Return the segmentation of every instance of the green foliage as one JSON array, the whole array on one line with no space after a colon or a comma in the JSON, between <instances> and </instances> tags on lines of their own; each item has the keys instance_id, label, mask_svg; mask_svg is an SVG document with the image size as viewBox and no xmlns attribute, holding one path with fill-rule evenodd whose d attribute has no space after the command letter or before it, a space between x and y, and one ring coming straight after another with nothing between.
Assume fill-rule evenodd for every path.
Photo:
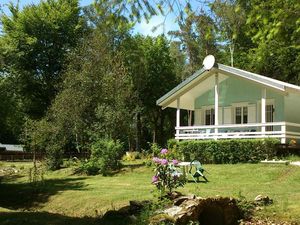
<instances>
[{"instance_id":1,"label":"green foliage","mask_svg":"<svg viewBox=\"0 0 300 225\"><path fill-rule=\"evenodd\" d=\"M204 163L253 163L258 162L262 160L274 157L276 154L276 150L275 145L280 142L276 139L243 139L241 140L229 140L207 141L186 141L178 142L178 144L172 146L177 148L181 155L183 160L189 161L195 159L199 160Z\"/></svg>"},{"instance_id":2,"label":"green foliage","mask_svg":"<svg viewBox=\"0 0 300 225\"><path fill-rule=\"evenodd\" d=\"M169 116L171 111L163 110L156 105L156 100L176 85L176 79L174 69L174 63L170 55L170 50L169 43L165 36L162 35L155 38L151 37L145 37L138 35L123 42L122 51L124 54L124 62L132 81L132 91L131 98L128 102L135 116L134 121L137 130L136 134L138 152L142 147L146 147L147 141L156 142L160 144L164 143L166 134L170 135L170 129L166 129L165 125L170 121Z\"/></svg>"},{"instance_id":3,"label":"green foliage","mask_svg":"<svg viewBox=\"0 0 300 225\"><path fill-rule=\"evenodd\" d=\"M6 72L10 76L14 76L16 88L20 94L23 103L24 110L30 118L41 118L53 100L58 90L58 86L61 81L61 73L66 55L79 41L83 31L83 28L79 13L78 0L72 0L68 1L60 0L45 0L36 5L31 5L25 6L22 10L16 5L11 4L8 6L10 13L1 15L1 23L3 26L3 33L1 36L1 44L3 44L1 54L5 63Z\"/></svg>"},{"instance_id":4,"label":"green foliage","mask_svg":"<svg viewBox=\"0 0 300 225\"><path fill-rule=\"evenodd\" d=\"M16 96L15 81L10 77L1 76L1 70L0 73L0 97L1 101L0 106L0 143L17 143L19 135L22 133L22 125L24 122L24 114L22 108L22 103L20 100L18 94Z\"/></svg>"},{"instance_id":5,"label":"green foliage","mask_svg":"<svg viewBox=\"0 0 300 225\"><path fill-rule=\"evenodd\" d=\"M63 162L63 157L64 149L66 144L66 140L64 136L64 130L56 124L48 120L44 119L38 121L29 119L25 122L25 126L22 140L25 144L26 149L31 150L29 151L35 152L44 153L46 157L46 162L47 168L51 170L55 170L60 168Z\"/></svg>"},{"instance_id":6,"label":"green foliage","mask_svg":"<svg viewBox=\"0 0 300 225\"><path fill-rule=\"evenodd\" d=\"M94 159L102 159L102 164L100 170L101 173L105 173L107 170L109 171L117 169L121 166L120 165L119 161L124 153L124 149L122 144L120 141L106 140L98 140L92 144L91 154L91 158Z\"/></svg>"},{"instance_id":7,"label":"green foliage","mask_svg":"<svg viewBox=\"0 0 300 225\"><path fill-rule=\"evenodd\" d=\"M251 218L253 216L255 208L255 203L252 201L248 201L245 196L241 195L241 190L238 195L237 205L238 207L242 218L246 219L246 220Z\"/></svg>"},{"instance_id":8,"label":"green foliage","mask_svg":"<svg viewBox=\"0 0 300 225\"><path fill-rule=\"evenodd\" d=\"M121 157L124 153L124 150L122 145L120 141L106 140L99 140L94 142L91 146L91 156L89 160L83 162L77 170L77 172L82 172L87 174L88 175L95 175L99 173L106 175L115 170L119 169L121 165L119 161L120 161Z\"/></svg>"},{"instance_id":9,"label":"green foliage","mask_svg":"<svg viewBox=\"0 0 300 225\"><path fill-rule=\"evenodd\" d=\"M251 39L256 46L250 50L248 55L250 63L249 68L256 72L281 80L294 83L299 84L300 64L300 59L299 42L300 38L299 21L300 4L292 0L280 1L270 1L264 2L257 0L251 1L251 2L247 16L247 26L248 28L246 33Z\"/></svg>"},{"instance_id":10,"label":"green foliage","mask_svg":"<svg viewBox=\"0 0 300 225\"><path fill-rule=\"evenodd\" d=\"M154 156L158 156L160 154L161 148L157 143L150 143L150 151L153 157Z\"/></svg>"},{"instance_id":11,"label":"green foliage","mask_svg":"<svg viewBox=\"0 0 300 225\"><path fill-rule=\"evenodd\" d=\"M135 151L131 152L127 152L125 153L127 154L123 155L122 160L125 161L135 161L135 160L140 158L140 153Z\"/></svg>"},{"instance_id":12,"label":"green foliage","mask_svg":"<svg viewBox=\"0 0 300 225\"><path fill-rule=\"evenodd\" d=\"M155 162L155 174L152 178L152 183L156 186L160 193L160 197L162 197L166 194L171 194L173 190L179 187L183 187L185 183L185 179L181 177L183 176L176 166L178 164L178 160L177 160L173 158L172 162L167 159L171 156L168 156L170 152L166 149L162 149L159 155L157 155L161 158L155 157L153 159L154 164Z\"/></svg>"}]
</instances>

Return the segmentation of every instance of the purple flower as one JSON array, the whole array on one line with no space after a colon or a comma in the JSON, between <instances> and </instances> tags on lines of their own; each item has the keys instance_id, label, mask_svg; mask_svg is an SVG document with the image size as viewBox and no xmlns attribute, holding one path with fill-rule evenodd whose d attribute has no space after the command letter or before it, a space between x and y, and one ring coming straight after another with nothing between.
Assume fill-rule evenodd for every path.
<instances>
[{"instance_id":1,"label":"purple flower","mask_svg":"<svg viewBox=\"0 0 300 225\"><path fill-rule=\"evenodd\" d=\"M158 182L158 178L159 180L158 176L153 176L152 179L152 183L154 183Z\"/></svg>"},{"instance_id":2,"label":"purple flower","mask_svg":"<svg viewBox=\"0 0 300 225\"><path fill-rule=\"evenodd\" d=\"M160 163L162 164L160 165L168 165L168 160L166 159L161 159Z\"/></svg>"},{"instance_id":3,"label":"purple flower","mask_svg":"<svg viewBox=\"0 0 300 225\"><path fill-rule=\"evenodd\" d=\"M155 163L160 164L161 163L161 159L157 157L153 157L152 161Z\"/></svg>"},{"instance_id":4,"label":"purple flower","mask_svg":"<svg viewBox=\"0 0 300 225\"><path fill-rule=\"evenodd\" d=\"M162 149L160 153L163 154L167 154L168 152L168 150L164 148L165 149Z\"/></svg>"},{"instance_id":5,"label":"purple flower","mask_svg":"<svg viewBox=\"0 0 300 225\"><path fill-rule=\"evenodd\" d=\"M178 165L179 162L177 161L179 160L173 159L172 161L173 165Z\"/></svg>"}]
</instances>

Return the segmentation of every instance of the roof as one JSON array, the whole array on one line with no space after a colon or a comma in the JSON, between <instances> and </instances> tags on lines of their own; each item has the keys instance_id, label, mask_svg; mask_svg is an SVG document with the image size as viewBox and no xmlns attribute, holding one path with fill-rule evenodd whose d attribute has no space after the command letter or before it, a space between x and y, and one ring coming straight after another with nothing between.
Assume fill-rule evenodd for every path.
<instances>
[{"instance_id":1,"label":"roof","mask_svg":"<svg viewBox=\"0 0 300 225\"><path fill-rule=\"evenodd\" d=\"M157 100L156 104L163 107L167 107L169 103L174 101L177 98L183 94L188 92L192 87L200 83L208 77L216 73L221 73L227 75L236 76L240 78L248 80L259 84L263 86L271 88L282 92L295 91L300 93L300 87L286 82L281 81L271 78L243 70L217 63L211 70L206 70L203 68L197 71L191 76L178 85L170 91Z\"/></svg>"},{"instance_id":2,"label":"roof","mask_svg":"<svg viewBox=\"0 0 300 225\"><path fill-rule=\"evenodd\" d=\"M23 146L21 145L5 144L0 144L0 148L5 148L6 151L21 151L19 152L23 151Z\"/></svg>"}]
</instances>

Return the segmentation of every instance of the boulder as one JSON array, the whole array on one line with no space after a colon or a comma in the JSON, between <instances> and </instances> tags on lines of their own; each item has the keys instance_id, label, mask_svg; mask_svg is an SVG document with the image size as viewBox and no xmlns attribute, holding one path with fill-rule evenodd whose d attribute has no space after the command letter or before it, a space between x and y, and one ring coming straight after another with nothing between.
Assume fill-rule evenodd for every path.
<instances>
[{"instance_id":1,"label":"boulder","mask_svg":"<svg viewBox=\"0 0 300 225\"><path fill-rule=\"evenodd\" d=\"M194 196L182 196L174 200L174 205L173 205L162 211L156 212L158 213L154 216L155 220L151 219L152 223L153 224L158 224L162 222L173 221L176 225L180 225L187 224L191 221L198 222L204 225L236 225L241 218L239 209L235 200L231 198L209 198L205 199ZM157 223L155 221L160 221ZM159 220L156 218L160 218Z\"/></svg>"}]
</instances>

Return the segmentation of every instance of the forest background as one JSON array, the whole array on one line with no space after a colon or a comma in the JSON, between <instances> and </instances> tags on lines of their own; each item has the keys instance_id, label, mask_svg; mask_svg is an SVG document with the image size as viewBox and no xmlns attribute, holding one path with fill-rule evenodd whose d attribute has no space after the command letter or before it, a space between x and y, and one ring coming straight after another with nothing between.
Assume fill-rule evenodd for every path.
<instances>
[{"instance_id":1,"label":"forest background","mask_svg":"<svg viewBox=\"0 0 300 225\"><path fill-rule=\"evenodd\" d=\"M17 2L1 6L0 61L0 143L23 143L30 150L42 151L52 157L58 157L66 151L88 151L92 143L100 139L120 140L128 150L140 150L149 148L149 143L157 143L163 147L167 140L174 137L175 111L171 109L163 110L156 105L156 100L194 72L202 67L202 61L206 55L211 54L215 56L218 62L298 85L300 81L300 3L293 0L280 1L276 0L213 0L209 1L187 0L146 1L142 0L98 0L87 6L80 6L78 0L46 0L33 4L20 6ZM136 27L140 23L149 21L156 16L166 18L162 23L154 25L153 30L162 29L163 33L155 37L137 34ZM183 124L188 122L189 112L182 113ZM170 21L170 16L173 23L172 30L166 29L166 21Z\"/></svg>"}]
</instances>

